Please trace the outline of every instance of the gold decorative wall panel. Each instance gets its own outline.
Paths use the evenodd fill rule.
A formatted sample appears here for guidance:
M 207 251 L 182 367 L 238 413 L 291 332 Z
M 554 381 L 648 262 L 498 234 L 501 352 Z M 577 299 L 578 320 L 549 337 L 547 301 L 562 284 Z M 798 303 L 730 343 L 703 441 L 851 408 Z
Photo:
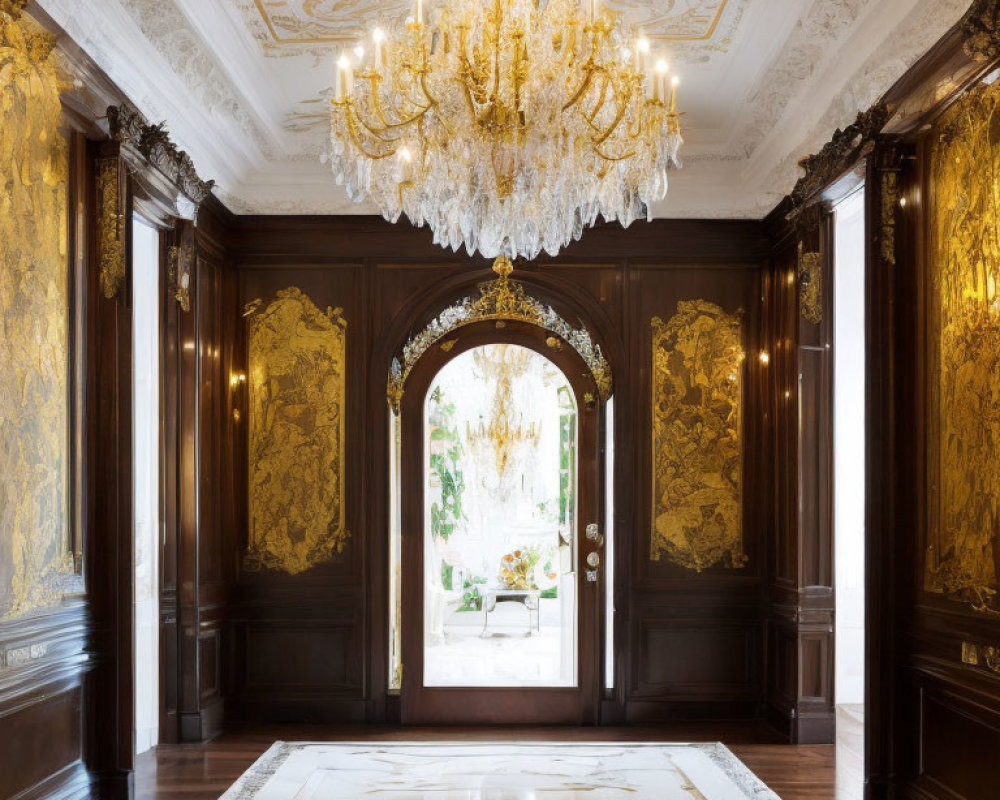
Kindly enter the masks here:
M 742 519 L 741 373 L 744 358 L 740 318 L 705 300 L 678 302 L 677 313 L 665 324 L 657 317 L 652 318 L 652 459 L 653 475 L 651 559 L 668 561 L 698 572 L 710 568 L 742 568 L 748 563 L 743 544 Z
M 931 211 L 932 257 L 930 261 L 929 300 L 931 356 L 928 373 L 931 394 L 928 448 L 930 503 L 925 589 L 971 605 L 983 613 L 1000 615 L 1000 386 L 1000 132 L 1000 86 L 974 88 L 946 114 L 935 135 L 931 166 L 934 203 Z
M 250 531 L 244 567 L 251 570 L 270 569 L 296 574 L 327 561 L 343 550 L 349 537 L 344 513 L 346 324 L 338 309 L 319 310 L 305 293 L 293 287 L 280 291 L 262 311 L 260 300 L 249 305 L 249 483 Z
M 67 491 L 68 445 L 68 146 L 60 130 L 61 110 L 53 51 L 54 39 L 19 14 L 22 3 L 0 2 L 0 344 L 0 617 L 8 617 L 57 603 L 73 576 L 68 535 Z

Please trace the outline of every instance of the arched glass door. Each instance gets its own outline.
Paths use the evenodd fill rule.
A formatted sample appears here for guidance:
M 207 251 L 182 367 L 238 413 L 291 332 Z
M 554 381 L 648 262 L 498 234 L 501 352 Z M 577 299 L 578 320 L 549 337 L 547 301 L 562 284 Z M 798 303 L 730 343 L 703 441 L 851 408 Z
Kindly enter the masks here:
M 589 373 L 574 353 L 551 344 L 524 325 L 524 330 L 507 330 L 501 342 L 487 329 L 468 333 L 414 371 L 401 407 L 402 545 L 401 551 L 402 685 L 403 722 L 596 722 L 601 664 L 603 540 L 598 529 L 600 485 L 597 440 L 599 406 Z
M 508 343 L 477 346 L 448 362 L 435 377 L 426 397 L 424 413 L 424 685 L 438 687 L 484 686 L 505 687 L 577 685 L 576 525 L 577 407 L 569 380 L 550 360 L 528 348 Z

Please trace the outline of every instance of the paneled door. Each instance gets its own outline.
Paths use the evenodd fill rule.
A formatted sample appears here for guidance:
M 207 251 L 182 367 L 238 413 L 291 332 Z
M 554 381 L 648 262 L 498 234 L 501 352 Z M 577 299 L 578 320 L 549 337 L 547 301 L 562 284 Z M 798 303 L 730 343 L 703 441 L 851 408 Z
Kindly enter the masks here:
M 527 324 L 486 322 L 459 330 L 457 337 L 431 349 L 413 369 L 401 405 L 401 552 L 400 565 L 402 645 L 401 715 L 404 723 L 554 723 L 593 724 L 598 721 L 605 563 L 599 435 L 601 407 L 597 390 L 583 360 L 566 344 Z

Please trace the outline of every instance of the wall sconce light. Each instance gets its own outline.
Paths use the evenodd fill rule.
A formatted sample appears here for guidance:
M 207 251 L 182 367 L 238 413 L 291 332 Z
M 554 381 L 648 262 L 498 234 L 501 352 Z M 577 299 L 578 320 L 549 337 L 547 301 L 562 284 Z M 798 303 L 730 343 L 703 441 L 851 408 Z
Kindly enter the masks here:
M 245 384 L 247 380 L 246 374 L 242 372 L 231 374 L 230 379 L 230 384 L 233 389 L 237 388 L 240 384 Z
M 765 366 L 769 364 L 770 360 L 770 356 L 768 352 L 764 350 L 761 350 L 759 355 L 759 359 L 761 364 Z

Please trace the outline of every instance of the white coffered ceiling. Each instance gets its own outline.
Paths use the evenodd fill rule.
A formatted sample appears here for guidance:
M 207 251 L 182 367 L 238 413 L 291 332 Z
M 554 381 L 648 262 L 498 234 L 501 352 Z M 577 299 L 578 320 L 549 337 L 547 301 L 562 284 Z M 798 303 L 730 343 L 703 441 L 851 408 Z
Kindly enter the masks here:
M 38 0 L 40 6 L 108 73 L 152 121 L 165 121 L 175 141 L 191 155 L 202 177 L 217 180 L 216 194 L 236 213 L 373 214 L 370 207 L 349 202 L 319 158 L 328 145 L 327 104 L 336 54 L 375 24 L 389 25 L 410 9 L 408 0 Z M 659 217 L 762 217 L 791 189 L 798 175 L 797 159 L 818 149 L 836 128 L 849 124 L 960 18 L 971 0 L 606 0 L 647 32 L 683 79 L 679 104 L 684 109 L 684 168 L 673 175 L 668 199 L 654 210 Z

